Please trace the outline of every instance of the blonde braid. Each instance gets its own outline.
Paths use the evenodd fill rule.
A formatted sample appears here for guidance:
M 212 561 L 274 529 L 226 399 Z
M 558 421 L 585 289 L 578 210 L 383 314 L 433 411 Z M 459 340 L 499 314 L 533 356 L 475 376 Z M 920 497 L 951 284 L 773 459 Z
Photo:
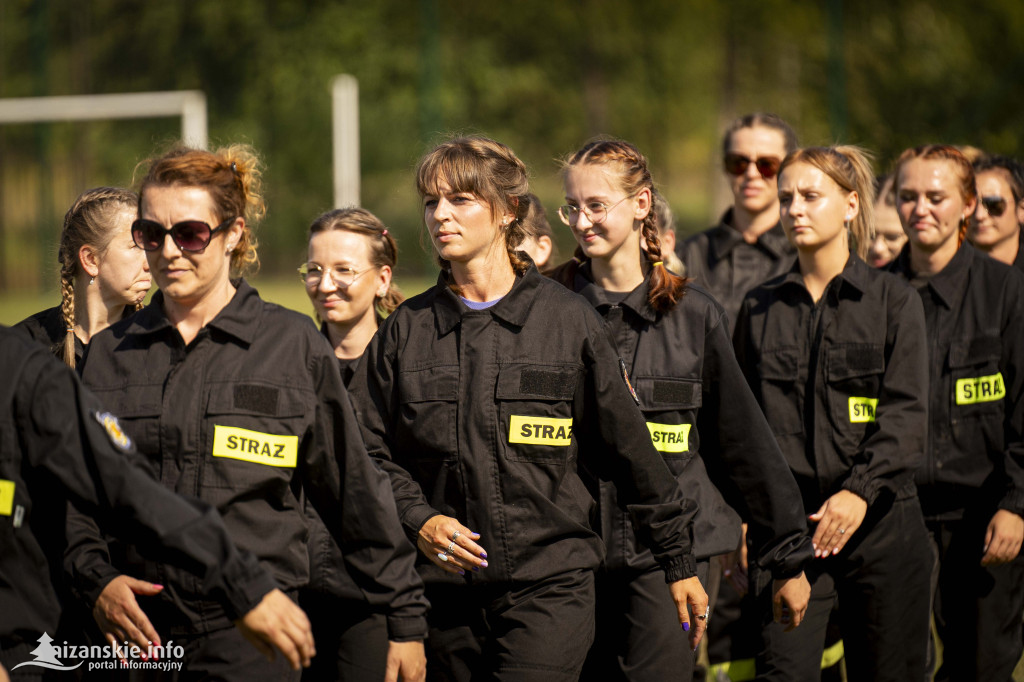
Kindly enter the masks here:
M 60 347 L 58 356 L 72 369 L 76 367 L 75 344 L 75 335 L 74 331 L 75 321 L 74 268 L 74 260 L 69 261 L 62 257 L 61 278 L 61 294 L 62 298 L 61 307 L 62 317 L 64 322 L 65 334 L 63 342 Z

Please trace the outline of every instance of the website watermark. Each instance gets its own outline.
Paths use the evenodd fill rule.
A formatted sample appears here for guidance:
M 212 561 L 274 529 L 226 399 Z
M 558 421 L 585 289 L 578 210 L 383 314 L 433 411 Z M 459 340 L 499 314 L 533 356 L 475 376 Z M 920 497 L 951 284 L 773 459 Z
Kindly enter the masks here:
M 155 645 L 151 642 L 144 648 L 129 642 L 102 645 L 73 645 L 65 641 L 61 644 L 55 644 L 52 638 L 45 632 L 38 638 L 39 646 L 29 653 L 36 659 L 12 666 L 11 671 L 24 667 L 34 667 L 55 670 L 70 671 L 85 666 L 86 670 L 133 670 L 182 671 L 184 648 L 171 642 Z

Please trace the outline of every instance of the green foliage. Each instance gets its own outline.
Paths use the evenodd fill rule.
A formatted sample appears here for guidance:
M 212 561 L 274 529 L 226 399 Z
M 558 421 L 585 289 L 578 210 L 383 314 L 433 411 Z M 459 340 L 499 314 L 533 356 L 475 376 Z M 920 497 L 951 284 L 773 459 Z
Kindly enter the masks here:
M 1024 29 L 1024 6 L 1017 0 L 979 0 L 971 4 L 910 0 L 798 3 L 782 0 L 677 0 L 468 3 L 451 0 L 343 0 L 170 0 L 5 0 L 0 3 L 0 97 L 200 89 L 208 97 L 211 144 L 250 141 L 266 160 L 268 215 L 258 231 L 266 274 L 284 273 L 302 259 L 306 227 L 319 213 L 332 207 L 330 80 L 342 72 L 359 79 L 363 205 L 380 215 L 400 238 L 403 270 L 428 275 L 431 261 L 421 242 L 421 209 L 412 184 L 412 169 L 425 148 L 451 132 L 482 132 L 511 144 L 532 169 L 534 189 L 544 202 L 554 225 L 562 194 L 556 161 L 596 134 L 625 137 L 644 150 L 684 232 L 701 229 L 715 219 L 724 202 L 718 152 L 720 131 L 735 116 L 755 109 L 775 111 L 793 123 L 804 143 L 856 142 L 874 149 L 886 164 L 906 146 L 931 141 L 965 142 L 1000 153 L 1024 154 L 1019 118 L 1024 92 L 1014 86 L 1024 63 L 1024 50 L 1015 39 Z M 60 217 L 79 191 L 101 184 L 131 184 L 134 166 L 179 135 L 179 121 L 161 119 L 0 126 L 0 289 L 46 284 L 53 273 L 30 274 L 20 264 L 52 261 Z M 558 229 L 562 253 L 572 252 L 571 236 Z M 39 253 L 23 258 L 24 244 Z

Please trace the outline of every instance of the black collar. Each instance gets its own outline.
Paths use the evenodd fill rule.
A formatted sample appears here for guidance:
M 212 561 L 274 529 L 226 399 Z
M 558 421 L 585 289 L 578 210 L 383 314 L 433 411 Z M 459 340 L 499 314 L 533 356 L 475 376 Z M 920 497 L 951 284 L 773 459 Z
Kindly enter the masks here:
M 524 274 L 518 275 L 510 291 L 501 298 L 497 303 L 486 310 L 493 316 L 519 328 L 525 324 L 528 314 L 535 300 L 534 292 L 543 278 L 534 266 L 530 265 Z M 464 314 L 470 310 L 456 293 L 451 290 L 447 273 L 443 271 L 439 274 L 432 306 L 440 335 L 447 334 L 460 323 Z

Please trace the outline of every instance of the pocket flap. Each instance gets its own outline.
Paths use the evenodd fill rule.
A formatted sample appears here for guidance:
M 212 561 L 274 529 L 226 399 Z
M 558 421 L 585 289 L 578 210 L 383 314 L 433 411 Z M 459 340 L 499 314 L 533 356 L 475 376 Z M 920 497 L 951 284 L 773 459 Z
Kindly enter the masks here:
M 973 339 L 961 339 L 951 342 L 948 358 L 948 362 L 951 369 L 983 365 L 999 360 L 1002 352 L 1001 338 L 994 336 L 981 336 Z
M 398 376 L 399 394 L 403 403 L 408 403 L 432 401 L 448 401 L 453 402 L 457 400 L 459 384 L 459 368 L 455 366 L 434 366 L 421 369 L 401 371 Z
M 758 364 L 758 370 L 761 378 L 767 380 L 791 382 L 795 381 L 798 372 L 799 364 L 797 348 L 779 348 L 763 352 Z
M 827 366 L 829 380 L 841 380 L 856 377 L 883 373 L 885 369 L 884 347 L 880 344 L 852 344 L 829 348 Z
M 142 386 L 133 386 L 129 392 L 122 389 L 102 389 L 94 390 L 94 393 L 106 410 L 119 418 L 125 418 L 129 419 L 160 416 L 162 409 L 162 398 L 163 388 L 161 384 Z
M 495 397 L 500 400 L 550 400 L 565 401 L 573 399 L 576 392 L 580 371 L 578 367 L 570 365 L 511 364 L 502 366 L 499 371 Z

